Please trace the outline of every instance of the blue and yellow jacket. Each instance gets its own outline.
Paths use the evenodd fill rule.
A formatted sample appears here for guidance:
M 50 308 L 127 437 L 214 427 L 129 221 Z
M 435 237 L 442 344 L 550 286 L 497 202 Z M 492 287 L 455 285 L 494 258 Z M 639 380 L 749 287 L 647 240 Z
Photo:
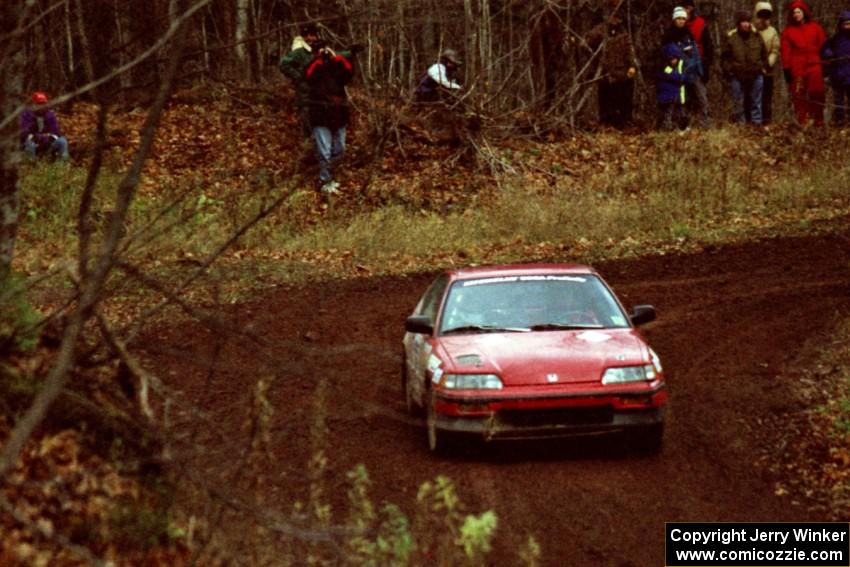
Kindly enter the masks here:
M 656 86 L 657 102 L 660 104 L 676 103 L 681 104 L 685 104 L 685 89 L 686 77 L 684 69 L 684 54 L 678 45 L 672 43 L 664 46 L 663 50 L 664 62 L 664 66 L 659 72 L 656 79 Z M 674 66 L 669 63 L 674 58 L 678 59 L 678 63 Z

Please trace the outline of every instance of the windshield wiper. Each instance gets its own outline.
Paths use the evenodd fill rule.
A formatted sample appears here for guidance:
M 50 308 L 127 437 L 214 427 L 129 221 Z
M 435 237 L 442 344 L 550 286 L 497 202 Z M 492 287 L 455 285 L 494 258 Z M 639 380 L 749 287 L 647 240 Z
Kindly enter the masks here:
M 560 330 L 570 330 L 593 329 L 598 329 L 603 328 L 603 324 L 591 323 L 568 324 L 550 323 L 543 324 L 538 324 L 530 326 L 530 330 L 535 331 Z
M 459 333 L 474 332 L 488 333 L 501 332 L 528 332 L 532 329 L 525 327 L 503 327 L 479 325 L 467 325 L 449 329 L 442 332 L 443 335 Z

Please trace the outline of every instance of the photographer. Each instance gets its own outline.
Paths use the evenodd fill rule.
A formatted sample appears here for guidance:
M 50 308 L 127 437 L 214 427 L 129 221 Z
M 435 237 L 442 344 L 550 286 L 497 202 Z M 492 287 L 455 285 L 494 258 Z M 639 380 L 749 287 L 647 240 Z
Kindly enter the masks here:
M 300 34 L 293 39 L 290 51 L 281 58 L 279 65 L 280 71 L 293 82 L 295 93 L 295 107 L 305 138 L 312 136 L 312 128 L 309 122 L 309 106 L 310 86 L 306 79 L 306 70 L 314 58 L 314 51 L 324 44 L 318 26 L 312 23 L 307 23 L 300 27 Z M 345 50 L 338 52 L 351 61 L 353 56 L 361 47 L 358 43 Z
M 333 178 L 333 168 L 342 159 L 345 149 L 345 137 L 350 113 L 345 86 L 351 80 L 353 73 L 352 65 L 349 59 L 318 41 L 313 48 L 313 60 L 307 68 L 305 76 L 309 89 L 309 119 L 319 164 L 319 180 L 321 184 L 321 192 L 326 195 L 339 193 L 339 184 Z
M 69 160 L 68 140 L 61 134 L 56 113 L 47 107 L 48 101 L 47 95 L 42 92 L 34 92 L 31 97 L 31 106 L 20 115 L 20 140 L 22 149 L 32 158 L 45 155 L 65 161 Z
M 453 49 L 445 49 L 441 54 L 438 62 L 431 65 L 420 78 L 414 93 L 418 103 L 431 103 L 438 102 L 445 93 L 461 91 L 462 86 L 456 81 L 462 62 L 457 52 Z

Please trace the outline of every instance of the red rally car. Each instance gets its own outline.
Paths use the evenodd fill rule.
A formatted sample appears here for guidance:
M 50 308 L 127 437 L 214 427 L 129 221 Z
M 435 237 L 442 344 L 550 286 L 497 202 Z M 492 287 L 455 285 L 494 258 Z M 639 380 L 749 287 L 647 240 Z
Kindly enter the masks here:
M 450 447 L 461 435 L 473 435 L 486 440 L 534 438 L 631 432 L 648 451 L 661 450 L 667 394 L 660 360 L 635 327 L 655 319 L 655 309 L 649 305 L 637 306 L 628 315 L 612 291 L 592 267 L 570 264 L 528 264 L 467 268 L 448 271 L 435 278 L 406 322 L 404 339 L 403 390 L 409 412 L 414 415 L 426 414 L 429 449 L 438 452 Z

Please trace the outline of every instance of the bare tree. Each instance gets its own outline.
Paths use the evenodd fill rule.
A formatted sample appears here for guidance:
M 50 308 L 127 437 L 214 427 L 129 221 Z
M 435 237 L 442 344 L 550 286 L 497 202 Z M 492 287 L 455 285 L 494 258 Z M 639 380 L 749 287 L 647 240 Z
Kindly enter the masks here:
M 12 261 L 17 231 L 19 200 L 18 153 L 18 134 L 16 121 L 7 121 L 0 128 L 0 279 L 4 276 Z M 25 9 L 22 1 L 4 2 L 0 9 L 0 73 L 4 77 L 0 88 L 0 116 L 10 116 L 15 114 L 19 106 L 23 83 L 24 57 L 20 48 L 22 35 L 20 31 L 24 18 Z

